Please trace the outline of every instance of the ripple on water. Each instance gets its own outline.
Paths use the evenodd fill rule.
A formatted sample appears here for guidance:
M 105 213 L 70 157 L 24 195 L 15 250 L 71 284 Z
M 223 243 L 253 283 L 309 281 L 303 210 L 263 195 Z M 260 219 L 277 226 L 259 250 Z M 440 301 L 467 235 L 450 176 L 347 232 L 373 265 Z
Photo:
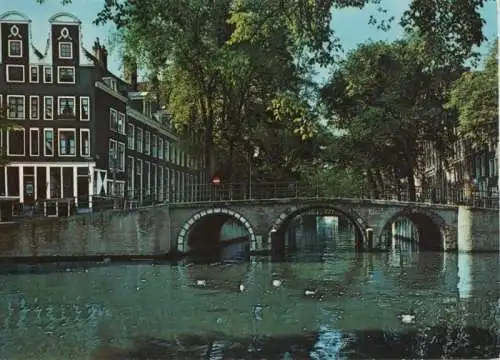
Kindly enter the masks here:
M 499 351 L 499 295 L 491 286 L 498 282 L 498 256 L 477 256 L 472 259 L 469 271 L 459 273 L 459 257 L 452 255 L 433 255 L 430 260 L 421 254 L 414 255 L 411 262 L 398 262 L 384 254 L 344 254 L 328 256 L 328 261 L 271 263 L 267 261 L 226 265 L 194 264 L 189 266 L 175 265 L 124 264 L 88 267 L 92 271 L 36 271 L 0 272 L 0 356 L 9 359 L 57 359 L 86 358 L 91 355 L 96 359 L 126 359 L 207 358 L 208 354 L 221 359 L 250 358 L 318 358 L 431 358 L 495 357 Z M 415 315 L 414 321 L 406 325 L 400 318 L 405 314 Z M 467 287 L 460 287 L 464 282 L 464 274 L 468 274 Z M 203 280 L 203 286 L 197 286 L 199 280 Z

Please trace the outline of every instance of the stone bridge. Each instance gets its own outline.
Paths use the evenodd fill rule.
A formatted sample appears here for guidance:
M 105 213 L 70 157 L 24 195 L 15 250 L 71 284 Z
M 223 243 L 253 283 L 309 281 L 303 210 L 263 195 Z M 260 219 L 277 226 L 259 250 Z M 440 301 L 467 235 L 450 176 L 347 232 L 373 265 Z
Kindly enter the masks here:
M 357 232 L 356 243 L 369 248 L 370 238 L 374 247 L 380 244 L 384 230 L 398 217 L 407 217 L 418 227 L 420 245 L 424 248 L 439 250 L 468 252 L 489 251 L 499 252 L 499 210 L 464 206 L 378 200 L 316 197 L 312 198 L 288 198 L 265 200 L 239 200 L 164 204 L 134 209 L 112 210 L 62 218 L 38 218 L 14 223 L 0 223 L 0 259 L 11 258 L 29 258 L 56 257 L 63 258 L 108 257 L 161 257 L 173 252 L 188 252 L 194 239 L 198 239 L 209 251 L 214 244 L 209 240 L 220 238 L 222 226 L 232 218 L 248 230 L 244 241 L 250 240 L 250 249 L 255 252 L 271 250 L 271 233 L 274 239 L 285 238 L 285 230 L 292 219 L 301 214 L 309 214 L 316 209 L 318 215 L 335 213 L 349 219 Z
M 330 198 L 299 199 L 292 198 L 288 199 L 256 200 L 247 200 L 169 204 L 171 239 L 178 252 L 188 252 L 191 248 L 190 238 L 200 233 L 204 239 L 216 237 L 224 222 L 231 218 L 238 220 L 248 231 L 251 251 L 270 250 L 270 237 L 272 232 L 283 236 L 290 221 L 297 216 L 313 209 L 320 214 L 322 210 L 335 213 L 349 219 L 357 231 L 358 238 L 366 248 L 369 232 L 372 232 L 375 246 L 381 241 L 382 232 L 398 218 L 409 218 L 417 227 L 421 241 L 428 240 L 424 248 L 433 249 L 452 250 L 457 249 L 458 239 L 457 235 L 459 211 L 458 206 L 381 200 Z

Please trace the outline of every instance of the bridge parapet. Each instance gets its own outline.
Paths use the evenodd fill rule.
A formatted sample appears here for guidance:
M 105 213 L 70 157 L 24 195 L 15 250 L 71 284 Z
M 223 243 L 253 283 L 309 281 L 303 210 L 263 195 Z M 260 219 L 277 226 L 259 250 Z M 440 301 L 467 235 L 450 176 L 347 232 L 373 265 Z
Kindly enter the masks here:
M 268 200 L 275 201 L 279 199 L 347 199 L 391 201 L 407 203 L 429 204 L 433 206 L 440 205 L 465 205 L 484 208 L 499 208 L 499 198 L 486 192 L 468 192 L 464 189 L 448 189 L 444 192 L 438 189 L 433 189 L 418 187 L 413 191 L 407 188 L 396 189 L 392 187 L 387 187 L 383 191 L 375 192 L 365 188 L 358 191 L 349 191 L 328 186 L 324 184 L 316 184 L 296 182 L 264 182 L 254 184 L 250 187 L 245 183 L 202 184 L 191 185 L 189 200 L 183 202 L 194 203 L 219 202 L 223 201 Z

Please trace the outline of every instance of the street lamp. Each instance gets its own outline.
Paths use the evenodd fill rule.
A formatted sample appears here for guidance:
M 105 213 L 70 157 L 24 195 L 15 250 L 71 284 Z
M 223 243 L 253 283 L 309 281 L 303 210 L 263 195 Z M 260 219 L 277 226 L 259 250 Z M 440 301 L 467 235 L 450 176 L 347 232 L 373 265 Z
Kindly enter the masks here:
M 252 199 L 252 161 L 253 159 L 258 157 L 260 152 L 260 148 L 257 146 L 253 146 L 253 151 L 251 155 L 251 157 L 249 152 L 245 152 L 246 154 L 246 158 L 248 163 L 249 169 L 248 173 L 249 177 L 249 189 L 248 191 L 249 199 Z M 245 135 L 244 138 L 245 141 L 248 141 L 249 139 L 248 135 Z

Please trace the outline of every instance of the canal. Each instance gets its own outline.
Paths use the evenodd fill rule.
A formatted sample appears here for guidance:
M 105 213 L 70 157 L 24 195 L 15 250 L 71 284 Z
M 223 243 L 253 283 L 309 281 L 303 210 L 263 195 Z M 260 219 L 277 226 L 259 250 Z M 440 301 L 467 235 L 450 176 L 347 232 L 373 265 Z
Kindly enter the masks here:
M 130 263 L 79 263 L 2 266 L 0 276 L 0 359 L 114 359 L 344 359 L 377 358 L 492 358 L 498 357 L 500 336 L 499 259 L 498 254 L 480 254 L 476 255 L 422 252 L 415 247 L 398 246 L 385 253 L 365 253 L 352 251 L 353 233 L 336 228 L 335 233 L 324 231 L 312 241 L 296 239 L 296 251 L 288 253 L 283 262 L 272 262 L 266 257 L 234 262 L 193 262 L 189 258 L 177 263 L 142 262 Z

